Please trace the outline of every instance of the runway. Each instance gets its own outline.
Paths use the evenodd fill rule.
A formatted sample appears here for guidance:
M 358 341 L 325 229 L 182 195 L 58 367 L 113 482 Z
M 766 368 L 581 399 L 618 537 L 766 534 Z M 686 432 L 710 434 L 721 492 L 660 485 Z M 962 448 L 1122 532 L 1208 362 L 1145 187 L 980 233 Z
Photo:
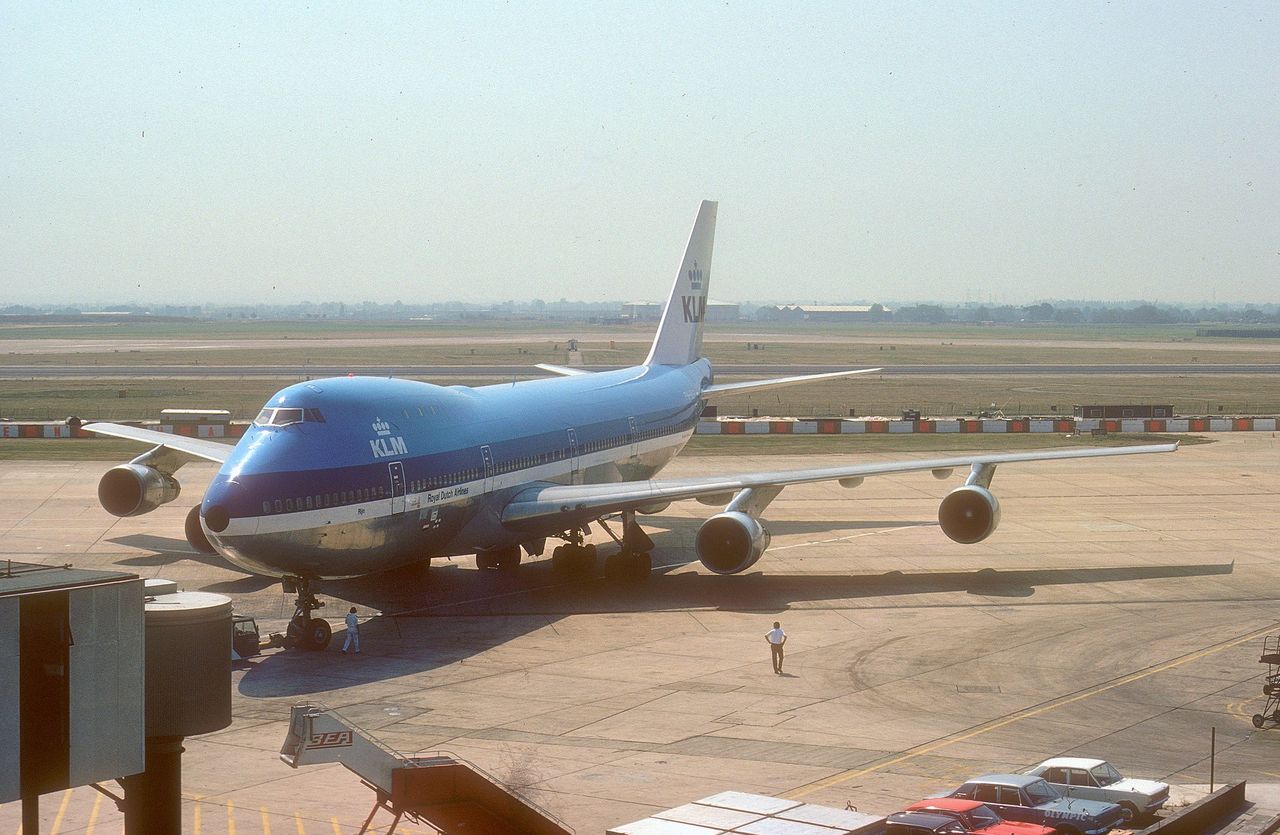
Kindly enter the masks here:
M 527 379 L 548 374 L 530 365 L 394 365 L 230 365 L 174 364 L 157 365 L 139 364 L 88 365 L 72 364 L 0 365 L 0 379 L 113 378 L 142 377 L 184 378 L 220 378 L 264 377 L 295 379 L 356 375 L 411 377 L 424 379 L 475 378 Z M 887 375 L 953 376 L 1086 375 L 1209 375 L 1234 374 L 1269 375 L 1280 374 L 1280 363 L 1234 364 L 1210 363 L 1156 364 L 1024 364 L 886 365 L 880 373 Z M 718 375 L 782 376 L 843 370 L 849 366 L 805 364 L 728 364 L 714 366 Z M 584 366 L 584 370 L 596 372 L 616 369 L 620 366 Z
M 366 618 L 362 656 L 273 652 L 236 671 L 232 727 L 185 743 L 183 831 L 325 833 L 354 830 L 368 811 L 373 795 L 340 766 L 292 770 L 277 759 L 290 705 L 305 700 L 329 703 L 402 752 L 449 749 L 524 790 L 584 835 L 716 792 L 734 788 L 886 813 L 984 772 L 1024 768 L 1054 754 L 1107 757 L 1128 774 L 1194 787 L 1208 782 L 1209 729 L 1217 732 L 1216 781 L 1279 782 L 1280 730 L 1255 731 L 1248 717 L 1261 707 L 1259 636 L 1280 631 L 1280 441 L 1261 433 L 1223 436 L 1171 455 L 1000 467 L 991 486 L 1003 503 L 1002 528 L 976 547 L 953 544 L 935 526 L 937 502 L 953 484 L 918 474 L 871 479 L 853 491 L 832 484 L 787 488 L 768 510 L 773 546 L 748 575 L 722 577 L 705 572 L 692 556 L 693 535 L 712 510 L 690 502 L 644 520 L 657 546 L 651 580 L 640 588 L 617 588 L 598 579 L 566 580 L 537 558 L 513 574 L 477 571 L 469 558 L 322 587 L 332 621 L 351 604 Z M 187 589 L 227 593 L 266 629 L 280 629 L 289 611 L 278 586 L 191 551 L 182 539 L 182 518 L 215 469 L 193 464 L 179 472 L 184 498 L 147 516 L 115 520 L 97 507 L 94 485 L 109 462 L 0 462 L 0 558 L 121 570 L 174 579 Z M 42 802 L 47 827 L 59 816 L 59 832 L 120 832 L 120 814 L 84 787 Z M 669 475 L 810 466 L 812 457 L 678 458 Z M 773 676 L 763 635 L 775 619 L 788 631 L 786 676 Z M 14 831 L 20 809 L 0 806 L 0 831 Z

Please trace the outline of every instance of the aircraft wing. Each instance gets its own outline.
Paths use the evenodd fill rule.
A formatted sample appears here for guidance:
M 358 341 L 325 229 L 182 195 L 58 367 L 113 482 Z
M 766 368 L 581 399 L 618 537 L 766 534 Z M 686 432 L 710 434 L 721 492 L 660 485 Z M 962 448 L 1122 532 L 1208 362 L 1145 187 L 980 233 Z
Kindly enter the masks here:
M 137 427 L 108 423 L 92 423 L 81 426 L 85 431 L 162 447 L 193 457 L 221 463 L 225 462 L 234 449 L 233 445 L 205 439 L 196 438 Z
M 509 528 L 537 527 L 551 519 L 574 521 L 595 519 L 602 515 L 676 500 L 718 498 L 723 497 L 725 505 L 735 493 L 748 488 L 778 488 L 797 484 L 848 479 L 857 481 L 870 476 L 929 470 L 944 478 L 957 467 L 1168 452 L 1178 449 L 1177 443 L 1126 447 L 1064 449 L 865 464 L 787 471 L 768 471 L 711 477 L 624 482 L 592 485 L 534 485 L 518 493 L 502 512 L 502 523 Z
M 760 390 L 816 382 L 881 371 L 881 368 L 871 368 L 812 374 L 732 383 L 711 385 L 703 389 L 702 395 L 710 400 L 722 395 L 749 393 Z

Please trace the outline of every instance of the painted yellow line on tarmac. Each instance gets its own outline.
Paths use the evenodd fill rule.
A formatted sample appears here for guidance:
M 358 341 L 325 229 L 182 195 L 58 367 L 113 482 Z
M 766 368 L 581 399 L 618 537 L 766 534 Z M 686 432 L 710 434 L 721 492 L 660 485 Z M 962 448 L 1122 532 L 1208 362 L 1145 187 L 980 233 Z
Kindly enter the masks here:
M 341 832 L 338 820 L 336 817 L 331 817 L 331 822 L 333 830 L 334 835 L 341 835 Z
M 101 802 L 103 797 L 101 793 L 94 791 L 94 802 L 92 807 L 90 817 L 86 829 L 86 835 L 93 835 L 97 819 L 99 814 Z
M 201 809 L 200 802 L 203 796 L 197 795 L 193 797 L 194 802 L 193 807 L 193 835 L 201 835 Z
M 234 812 L 234 801 L 228 798 L 226 807 L 227 819 L 227 835 L 236 835 L 236 830 Z
M 50 835 L 56 835 L 62 824 L 68 807 L 72 789 L 65 789 L 60 804 L 53 823 L 50 830 Z
M 786 799 L 797 799 L 856 778 L 933 753 L 944 748 L 1071 704 L 1234 647 L 1274 631 L 1277 625 L 1273 624 L 1244 635 L 1139 672 L 1128 675 L 1109 683 L 1096 686 L 1075 694 L 989 722 L 965 733 L 926 744 L 901 755 L 866 767 L 848 771 L 804 785 L 782 795 Z
M 265 806 L 260 808 L 263 835 L 271 835 L 271 831 L 268 811 Z

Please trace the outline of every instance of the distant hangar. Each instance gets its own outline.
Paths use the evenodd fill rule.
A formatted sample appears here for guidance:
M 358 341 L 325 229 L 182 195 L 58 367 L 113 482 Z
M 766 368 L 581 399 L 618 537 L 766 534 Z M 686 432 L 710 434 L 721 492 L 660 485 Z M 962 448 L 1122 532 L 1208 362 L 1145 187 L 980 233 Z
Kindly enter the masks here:
M 815 305 L 790 304 L 760 307 L 757 313 L 757 319 L 763 321 L 796 322 L 838 322 L 887 321 L 892 319 L 893 311 L 880 304 L 862 305 Z

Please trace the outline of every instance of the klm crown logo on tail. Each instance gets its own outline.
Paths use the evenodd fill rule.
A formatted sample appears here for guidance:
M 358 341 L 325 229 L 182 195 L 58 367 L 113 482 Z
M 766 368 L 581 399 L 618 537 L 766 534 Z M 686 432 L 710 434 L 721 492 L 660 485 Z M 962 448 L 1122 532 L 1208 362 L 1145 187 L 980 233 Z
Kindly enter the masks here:
M 696 292 L 701 292 L 703 288 L 703 279 L 704 275 L 703 270 L 699 268 L 697 261 L 695 260 L 691 269 L 687 270 L 687 274 L 690 282 L 690 289 Z

